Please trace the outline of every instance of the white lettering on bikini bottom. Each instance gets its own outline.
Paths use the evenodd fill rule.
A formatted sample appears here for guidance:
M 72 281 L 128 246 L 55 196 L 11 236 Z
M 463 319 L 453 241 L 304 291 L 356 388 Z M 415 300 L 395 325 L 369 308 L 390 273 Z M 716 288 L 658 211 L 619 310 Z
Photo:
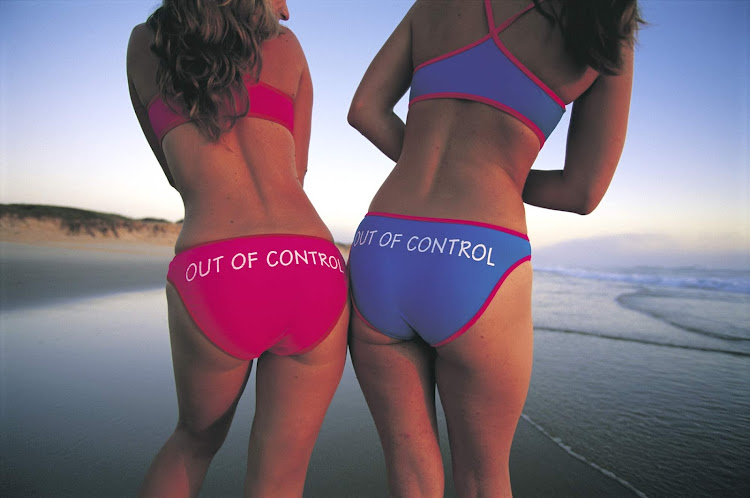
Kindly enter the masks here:
M 186 269 L 185 278 L 187 282 L 191 282 L 197 278 L 204 278 L 211 274 L 220 274 L 222 270 L 229 271 L 251 270 L 260 266 L 280 269 L 302 265 L 313 265 L 344 273 L 343 265 L 339 257 L 316 251 L 284 249 L 268 251 L 265 255 L 259 256 L 258 252 L 238 252 L 232 255 L 226 255 L 229 262 L 229 267 L 222 263 L 223 255 L 205 259 L 190 263 Z
M 399 247 L 405 247 L 406 251 L 417 253 L 435 253 L 464 258 L 477 262 L 483 262 L 489 266 L 495 266 L 492 257 L 493 246 L 457 238 L 422 236 L 415 235 L 406 237 L 404 233 L 383 232 L 376 236 L 379 230 L 363 230 L 356 232 L 352 248 L 359 246 L 370 246 L 374 242 L 381 248 L 393 249 Z

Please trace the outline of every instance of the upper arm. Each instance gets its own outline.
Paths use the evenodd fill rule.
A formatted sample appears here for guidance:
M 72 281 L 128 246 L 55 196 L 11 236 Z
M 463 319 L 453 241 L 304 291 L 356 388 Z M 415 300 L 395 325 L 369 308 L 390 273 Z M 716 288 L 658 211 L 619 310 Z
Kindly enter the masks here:
M 603 197 L 612 179 L 623 149 L 627 128 L 633 76 L 633 49 L 624 45 L 623 62 L 620 73 L 616 75 L 600 75 L 588 90 L 574 102 L 567 139 L 565 164 L 563 172 L 565 183 L 571 186 L 584 199 L 585 211 L 592 211 Z
M 303 50 L 296 36 L 288 27 L 284 26 L 280 35 L 284 43 L 279 44 L 280 51 L 273 53 L 289 67 L 299 71 L 296 89 L 291 92 L 294 98 L 293 117 L 293 135 L 295 159 L 295 168 L 300 184 L 304 184 L 304 178 L 307 172 L 309 148 L 310 141 L 313 99 L 313 86 L 308 64 Z
M 411 46 L 412 42 L 411 33 L 411 20 L 414 8 L 413 6 L 379 51 L 368 68 L 354 95 L 349 113 L 350 122 L 360 119 L 365 119 L 371 114 L 371 110 L 378 112 L 391 112 L 396 104 L 406 92 L 410 86 L 413 69 Z
M 304 177 L 307 171 L 308 161 L 309 146 L 311 134 L 311 127 L 313 96 L 313 89 L 311 77 L 306 61 L 300 77 L 299 84 L 294 104 L 294 121 L 293 132 L 295 147 L 295 159 L 297 172 L 300 183 L 304 183 Z
M 145 137 L 148 143 L 161 166 L 170 184 L 175 187 L 173 178 L 169 170 L 165 156 L 158 138 L 151 125 L 145 101 L 141 98 L 135 81 L 144 70 L 144 59 L 149 52 L 149 39 L 145 25 L 141 24 L 133 29 L 128 45 L 126 60 L 126 68 L 130 98 L 135 113 Z

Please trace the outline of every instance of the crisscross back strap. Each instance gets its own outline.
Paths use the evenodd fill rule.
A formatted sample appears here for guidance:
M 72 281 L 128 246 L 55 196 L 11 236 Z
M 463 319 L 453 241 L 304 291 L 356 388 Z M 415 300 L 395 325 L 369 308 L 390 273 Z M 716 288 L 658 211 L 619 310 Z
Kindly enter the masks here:
M 489 31 L 499 33 L 503 31 L 520 17 L 535 7 L 536 4 L 533 1 L 523 9 L 509 18 L 500 25 L 496 27 L 494 21 L 494 17 L 490 0 L 485 0 L 485 8 L 488 24 Z M 543 2 L 545 0 L 540 0 L 539 3 Z

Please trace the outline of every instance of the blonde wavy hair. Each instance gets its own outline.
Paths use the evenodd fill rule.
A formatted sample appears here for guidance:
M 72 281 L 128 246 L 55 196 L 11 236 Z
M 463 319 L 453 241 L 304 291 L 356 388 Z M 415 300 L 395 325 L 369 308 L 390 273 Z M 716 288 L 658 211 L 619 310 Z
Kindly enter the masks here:
M 146 24 L 154 31 L 155 37 L 151 49 L 159 59 L 157 80 L 161 96 L 175 111 L 183 113 L 197 125 L 203 136 L 215 142 L 223 132 L 231 128 L 239 117 L 247 113 L 249 101 L 240 106 L 235 97 L 242 94 L 231 90 L 242 82 L 243 76 L 249 74 L 258 79 L 262 66 L 261 47 L 264 41 L 277 35 L 281 28 L 269 0 L 164 0 L 148 19 Z M 245 109 L 230 116 L 219 114 L 229 101 L 229 109 Z

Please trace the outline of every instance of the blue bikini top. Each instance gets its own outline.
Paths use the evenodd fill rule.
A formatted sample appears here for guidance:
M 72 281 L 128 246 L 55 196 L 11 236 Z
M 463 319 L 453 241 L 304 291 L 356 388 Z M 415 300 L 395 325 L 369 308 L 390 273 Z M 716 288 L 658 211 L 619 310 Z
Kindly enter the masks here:
M 462 99 L 481 102 L 499 109 L 522 121 L 538 136 L 541 147 L 557 125 L 565 111 L 565 102 L 515 57 L 500 40 L 498 35 L 517 19 L 536 6 L 533 2 L 499 26 L 495 26 L 490 0 L 484 0 L 489 31 L 487 35 L 468 45 L 420 64 L 414 71 L 411 86 L 409 106 L 424 100 L 444 98 Z

